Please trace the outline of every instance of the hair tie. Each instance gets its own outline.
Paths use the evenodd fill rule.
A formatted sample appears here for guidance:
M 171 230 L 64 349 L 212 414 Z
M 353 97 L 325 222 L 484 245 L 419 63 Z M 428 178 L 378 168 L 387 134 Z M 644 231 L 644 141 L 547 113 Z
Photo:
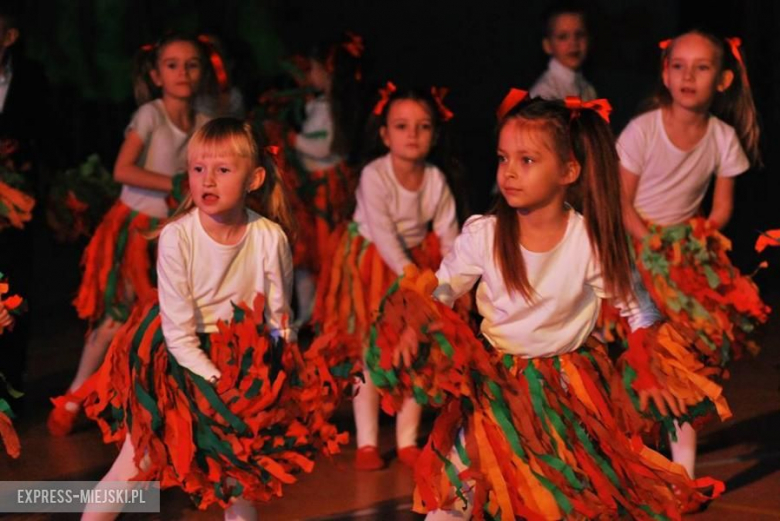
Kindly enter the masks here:
M 205 46 L 208 52 L 210 61 L 214 71 L 221 92 L 225 92 L 228 87 L 228 77 L 223 59 L 216 49 L 214 41 L 210 36 L 203 34 L 197 36 L 197 40 Z
M 585 102 L 583 102 L 581 98 L 573 96 L 569 96 L 565 98 L 565 106 L 572 111 L 571 118 L 573 119 L 577 118 L 582 110 L 593 110 L 605 121 L 609 124 L 609 118 L 612 108 L 608 100 L 606 99 L 601 99 Z
M 388 102 L 390 97 L 397 89 L 395 85 L 392 82 L 388 81 L 385 87 L 379 89 L 380 100 L 376 104 L 373 110 L 373 115 L 380 116 L 384 110 Z
M 528 92 L 524 90 L 513 88 L 511 88 L 500 104 L 496 112 L 497 118 L 498 120 L 502 120 L 511 110 L 528 97 Z
M 454 113 L 448 108 L 444 104 L 443 100 L 449 91 L 449 89 L 445 87 L 431 87 L 431 93 L 440 114 L 440 117 L 443 122 L 447 122 L 454 117 Z

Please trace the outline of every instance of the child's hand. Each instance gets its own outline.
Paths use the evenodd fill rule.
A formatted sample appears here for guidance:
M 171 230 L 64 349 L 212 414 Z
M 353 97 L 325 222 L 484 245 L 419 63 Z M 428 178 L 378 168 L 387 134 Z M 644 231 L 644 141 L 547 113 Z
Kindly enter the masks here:
M 13 328 L 13 325 L 15 321 L 9 312 L 1 302 L 0 305 L 0 333 L 2 333 L 4 329 L 8 328 L 9 330 Z
M 668 390 L 659 388 L 652 388 L 638 391 L 640 402 L 640 410 L 646 411 L 649 404 L 649 399 L 652 399 L 660 413 L 665 417 L 670 410 L 674 416 L 679 417 L 687 413 L 687 407 L 683 400 L 678 398 L 671 394 Z

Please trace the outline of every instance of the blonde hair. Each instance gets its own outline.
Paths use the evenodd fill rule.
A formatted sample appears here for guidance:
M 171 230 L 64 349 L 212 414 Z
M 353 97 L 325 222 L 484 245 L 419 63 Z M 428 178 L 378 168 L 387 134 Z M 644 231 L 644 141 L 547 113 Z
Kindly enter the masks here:
M 289 237 L 290 241 L 294 240 L 296 226 L 282 179 L 273 155 L 267 148 L 259 146 L 251 125 L 237 118 L 218 118 L 208 122 L 191 137 L 187 149 L 188 161 L 196 151 L 200 155 L 219 155 L 232 154 L 250 159 L 252 168 L 263 167 L 267 173 L 262 185 L 252 197 L 257 203 L 257 210 L 264 216 L 278 223 Z M 192 197 L 188 194 L 166 224 L 176 221 L 196 207 Z M 150 234 L 150 238 L 158 237 L 161 231 L 162 226 Z

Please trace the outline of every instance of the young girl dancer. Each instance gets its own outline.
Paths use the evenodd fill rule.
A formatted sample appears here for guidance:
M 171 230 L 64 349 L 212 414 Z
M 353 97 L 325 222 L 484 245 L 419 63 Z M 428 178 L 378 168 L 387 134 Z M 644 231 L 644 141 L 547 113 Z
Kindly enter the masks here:
M 311 458 L 319 445 L 333 453 L 346 439 L 325 421 L 331 409 L 319 401 L 324 389 L 314 379 L 319 347 L 304 361 L 294 342 L 296 333 L 290 328 L 291 254 L 284 230 L 292 225 L 280 180 L 267 151 L 258 148 L 249 125 L 233 118 L 213 119 L 194 135 L 188 147 L 190 196 L 160 234 L 158 263 L 159 301 L 137 309 L 117 336 L 101 369 L 87 383 L 86 413 L 101 424 L 106 441 L 123 441 L 122 451 L 102 482 L 143 479 L 162 480 L 162 487 L 179 486 L 191 495 L 201 509 L 216 501 L 226 508 L 225 519 L 255 519 L 253 501 L 266 501 L 282 494 L 282 484 L 294 482 L 293 472 L 312 469 Z M 245 208 L 247 193 L 261 189 L 265 216 Z M 85 519 L 101 518 L 97 512 L 86 512 Z
M 112 338 L 127 317 L 134 302 L 148 300 L 153 294 L 153 254 L 143 234 L 169 215 L 165 197 L 174 190 L 173 175 L 185 171 L 186 145 L 191 134 L 206 122 L 206 117 L 194 110 L 193 101 L 198 93 L 202 70 L 206 62 L 198 40 L 176 35 L 167 35 L 154 45 L 144 46 L 137 55 L 134 88 L 139 107 L 129 125 L 114 168 L 114 179 L 123 184 L 119 201 L 108 211 L 83 254 L 84 275 L 74 304 L 80 318 L 87 320 L 93 329 L 88 333 L 77 372 L 65 395 L 53 399 L 54 406 L 47 423 L 50 432 L 56 436 L 65 436 L 71 431 L 83 398 L 74 393 L 98 367 Z
M 696 339 L 696 353 L 717 375 L 729 360 L 754 347 L 747 337 L 757 324 L 766 320 L 769 309 L 760 299 L 756 285 L 733 266 L 727 256 L 731 242 L 718 232 L 727 224 L 733 212 L 735 178 L 759 162 L 757 117 L 738 41 L 734 39 L 723 40 L 707 33 L 692 31 L 662 44 L 662 85 L 649 110 L 632 120 L 618 139 L 626 227 L 632 238 L 638 268 L 658 308 L 681 330 L 689 330 Z M 672 443 L 673 458 L 693 476 L 696 451 L 696 431 L 687 422 L 677 432 L 677 441 Z M 701 215 L 701 203 L 714 176 L 715 182 L 712 208 L 706 217 Z
M 362 171 L 357 192 L 357 204 L 352 223 L 333 234 L 336 243 L 320 276 L 314 320 L 326 332 L 336 332 L 342 335 L 354 360 L 362 360 L 370 324 L 382 296 L 407 265 L 417 265 L 423 268 L 438 268 L 442 254 L 448 253 L 458 232 L 455 201 L 442 171 L 429 162 L 443 119 L 452 115 L 430 92 L 397 89 L 389 83 L 374 110 L 377 128 L 385 153 L 369 163 Z M 354 408 L 358 449 L 354 466 L 361 470 L 375 470 L 385 466 L 378 449 L 378 393 L 369 378 L 355 386 Z M 404 405 L 396 421 L 396 438 L 399 460 L 412 467 L 419 453 L 416 440 L 421 408 L 411 398 Z
M 443 407 L 416 469 L 415 510 L 431 512 L 428 519 L 463 519 L 472 516 L 511 519 L 679 518 L 678 501 L 699 496 L 683 469 L 644 446 L 638 437 L 630 436 L 638 426 L 628 409 L 620 410 L 614 403 L 625 403 L 624 390 L 603 345 L 591 336 L 603 298 L 612 298 L 642 342 L 629 351 L 652 357 L 652 370 L 638 365 L 640 399 L 676 416 L 705 396 L 691 385 L 687 396 L 672 396 L 677 375 L 698 376 L 678 363 L 667 367 L 647 347 L 660 343 L 671 345 L 668 326 L 646 331 L 658 318 L 657 311 L 631 275 L 631 263 L 619 206 L 618 162 L 608 124 L 598 115 L 609 107 L 600 99 L 590 111 L 588 103 L 534 100 L 524 102 L 524 91 L 513 90 L 500 108 L 497 181 L 502 195 L 491 215 L 471 217 L 436 274 L 418 275 L 411 269 L 386 300 L 366 360 L 376 384 L 388 392 L 385 403 L 391 409 L 410 391 L 421 401 Z M 480 340 L 447 306 L 478 282 L 477 305 L 482 318 Z M 579 204 L 582 214 L 567 203 Z

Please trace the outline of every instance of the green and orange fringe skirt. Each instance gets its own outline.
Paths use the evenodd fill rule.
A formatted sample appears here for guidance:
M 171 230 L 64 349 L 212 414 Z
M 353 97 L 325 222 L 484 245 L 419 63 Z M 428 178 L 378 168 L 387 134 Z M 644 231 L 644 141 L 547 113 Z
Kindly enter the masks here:
M 82 256 L 83 276 L 74 305 L 80 318 L 95 324 L 108 317 L 120 322 L 125 322 L 134 302 L 145 302 L 154 297 L 156 276 L 154 244 L 143 235 L 157 227 L 159 220 L 132 209 L 118 200 L 107 213 L 96 230 Z
M 366 365 L 375 384 L 383 394 L 382 405 L 387 412 L 396 411 L 406 396 L 414 396 L 419 403 L 441 408 L 416 469 L 414 509 L 419 512 L 456 508 L 459 501 L 472 500 L 474 519 L 584 519 L 629 517 L 637 519 L 680 519 L 679 504 L 707 500 L 699 488 L 711 487 L 713 496 L 722 492 L 723 484 L 706 478 L 692 482 L 680 467 L 644 445 L 641 436 L 659 420 L 657 410 L 639 412 L 637 394 L 644 386 L 666 387 L 685 400 L 690 414 L 705 414 L 714 409 L 725 418 L 730 414 L 719 388 L 702 375 L 703 366 L 694 364 L 682 340 L 669 325 L 658 326 L 632 338 L 629 352 L 618 361 L 619 371 L 608 357 L 604 345 L 592 338 L 573 353 L 546 358 L 524 359 L 502 353 L 479 339 L 459 315 L 430 297 L 438 282 L 432 272 L 419 273 L 412 268 L 391 288 L 372 327 Z M 406 326 L 419 332 L 419 354 L 411 368 L 396 369 L 392 365 L 393 350 Z M 427 331 L 434 321 L 444 326 L 441 331 Z M 455 453 L 462 464 L 460 472 L 454 460 Z
M 100 369 L 85 385 L 85 413 L 99 424 L 105 442 L 122 443 L 129 434 L 139 463 L 146 456 L 151 464 L 134 479 L 159 480 L 164 488 L 178 486 L 188 493 L 199 508 L 204 509 L 215 502 L 226 508 L 232 498 L 240 496 L 250 501 L 267 501 L 282 494 L 283 486 L 296 482 L 295 473 L 312 471 L 315 453 L 335 454 L 348 440 L 348 433 L 339 432 L 328 420 L 350 384 L 351 368 L 334 362 L 323 349 L 332 337 L 322 336 L 303 354 L 296 344 L 274 340 L 263 320 L 263 297 L 259 295 L 251 308 L 243 304 L 236 306 L 230 322 L 220 322 L 218 332 L 201 336 L 201 346 L 222 373 L 216 387 L 182 367 L 168 353 L 160 324 L 159 305 L 155 300 L 135 308 L 128 321 L 116 336 Z

